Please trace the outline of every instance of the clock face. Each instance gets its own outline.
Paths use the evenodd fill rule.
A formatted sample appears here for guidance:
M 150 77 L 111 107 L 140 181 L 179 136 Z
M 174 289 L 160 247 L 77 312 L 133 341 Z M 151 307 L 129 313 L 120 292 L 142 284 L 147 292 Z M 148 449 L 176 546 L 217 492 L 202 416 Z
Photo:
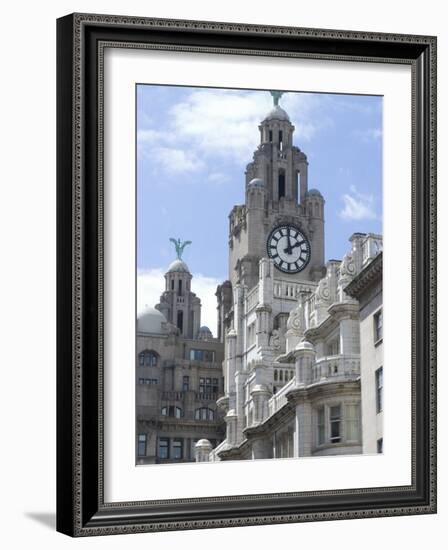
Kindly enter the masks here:
M 267 241 L 267 251 L 270 258 L 274 260 L 275 266 L 280 270 L 286 273 L 297 273 L 304 269 L 310 260 L 311 248 L 309 242 L 302 232 L 296 227 L 292 225 L 286 224 L 277 227 L 271 231 Z

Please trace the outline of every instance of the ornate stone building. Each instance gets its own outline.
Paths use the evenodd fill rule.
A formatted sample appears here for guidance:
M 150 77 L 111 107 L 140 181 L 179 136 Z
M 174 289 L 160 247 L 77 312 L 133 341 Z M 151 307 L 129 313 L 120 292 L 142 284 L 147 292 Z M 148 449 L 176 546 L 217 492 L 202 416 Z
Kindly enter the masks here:
M 366 250 L 363 268 L 359 273 L 345 289 L 347 294 L 358 300 L 359 304 L 361 366 L 362 394 L 362 417 L 363 453 L 383 453 L 383 320 L 382 297 L 382 276 L 383 256 L 381 252 L 374 256 L 375 250 L 370 251 Z
M 179 257 L 169 267 L 165 277 L 165 290 L 155 308 L 149 307 L 137 319 L 136 408 L 136 463 L 140 464 L 195 461 L 194 446 L 201 438 L 207 438 L 213 449 L 224 437 L 224 426 L 221 412 L 217 409 L 216 401 L 223 393 L 222 363 L 223 359 L 223 344 L 215 338 L 207 327 L 201 325 L 201 301 L 191 290 L 192 276 L 186 264 Z
M 356 233 L 351 237 L 351 249 L 341 261 L 324 262 L 324 199 L 317 189 L 308 189 L 308 157 L 293 143 L 294 129 L 288 115 L 278 104 L 279 94 L 274 92 L 274 107 L 259 125 L 260 143 L 247 169 L 245 203 L 234 207 L 229 215 L 229 280 L 218 287 L 218 337 L 225 344 L 224 365 L 224 394 L 216 403 L 225 416 L 226 438 L 214 449 L 203 439 L 196 448 L 197 460 L 220 460 L 292 457 L 362 453 L 360 339 L 359 303 L 344 290 L 382 248 L 381 236 Z

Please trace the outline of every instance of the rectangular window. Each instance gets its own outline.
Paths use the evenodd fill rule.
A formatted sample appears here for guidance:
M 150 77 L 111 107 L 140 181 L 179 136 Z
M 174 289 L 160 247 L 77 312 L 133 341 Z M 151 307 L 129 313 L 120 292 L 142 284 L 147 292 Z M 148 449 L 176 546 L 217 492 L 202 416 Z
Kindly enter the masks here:
M 380 413 L 383 409 L 383 367 L 381 367 L 376 370 L 375 375 L 376 398 L 376 405 L 377 413 Z
M 248 347 L 252 346 L 255 342 L 255 323 L 253 323 L 249 325 L 247 329 L 247 345 Z
M 190 360 L 195 361 L 214 362 L 214 351 L 210 350 L 191 349 L 190 352 Z
M 142 457 L 146 456 L 146 449 L 147 435 L 145 434 L 139 434 L 138 437 L 138 457 Z
M 382 454 L 383 452 L 383 438 L 381 438 L 377 440 L 377 452 L 378 454 Z
M 359 441 L 360 437 L 360 429 L 359 408 L 359 404 L 347 404 L 345 407 L 346 414 L 345 423 L 345 428 L 346 432 L 345 437 L 346 441 Z
M 273 140 L 273 134 L 272 130 L 269 130 L 269 142 L 272 142 Z
M 140 354 L 139 357 L 139 366 L 144 366 L 145 360 L 145 356 L 144 354 Z
M 331 443 L 336 443 L 341 441 L 341 407 L 342 406 L 339 405 L 330 407 L 330 439 Z
M 383 338 L 383 313 L 381 308 L 374 316 L 374 339 L 375 343 L 381 341 Z
M 183 385 L 182 387 L 183 391 L 189 391 L 189 376 L 183 376 Z
M 218 393 L 218 379 L 204 378 L 200 378 L 199 389 L 199 393 L 202 395 L 206 395 L 211 396 L 209 395 L 214 394 Z
M 320 407 L 317 411 L 317 445 L 321 445 L 325 443 L 325 411 L 324 407 Z
M 339 338 L 337 338 L 330 342 L 327 346 L 327 355 L 330 356 L 339 355 L 340 351 L 339 344 Z
M 159 458 L 164 459 L 168 459 L 169 457 L 169 438 L 159 438 L 158 453 Z
M 173 440 L 172 451 L 172 458 L 178 460 L 183 458 L 183 440 L 181 439 L 175 439 Z

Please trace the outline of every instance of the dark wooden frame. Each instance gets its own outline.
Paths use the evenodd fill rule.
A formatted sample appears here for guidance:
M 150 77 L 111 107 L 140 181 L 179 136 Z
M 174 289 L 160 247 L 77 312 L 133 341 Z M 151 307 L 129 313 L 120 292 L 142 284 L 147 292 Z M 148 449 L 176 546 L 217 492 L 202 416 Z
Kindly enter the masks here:
M 436 38 L 432 37 L 208 22 L 168 20 L 84 14 L 73 14 L 57 21 L 57 158 L 58 301 L 57 444 L 57 530 L 72 536 L 79 536 L 291 522 L 432 513 L 436 511 L 436 204 Z M 103 496 L 102 463 L 102 238 L 102 50 L 107 44 L 119 47 L 154 47 L 163 49 L 292 57 L 409 64 L 412 68 L 412 118 L 413 136 L 412 173 L 413 242 L 412 275 L 413 302 L 412 405 L 412 482 L 411 486 L 300 493 L 290 493 L 140 502 L 105 503 Z

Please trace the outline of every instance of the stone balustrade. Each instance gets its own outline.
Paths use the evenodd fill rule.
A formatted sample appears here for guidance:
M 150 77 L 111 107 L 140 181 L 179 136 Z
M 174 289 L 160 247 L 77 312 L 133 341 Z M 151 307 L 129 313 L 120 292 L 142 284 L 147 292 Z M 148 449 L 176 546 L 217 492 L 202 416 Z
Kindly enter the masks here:
M 356 376 L 360 374 L 360 354 L 355 354 L 353 355 L 339 355 L 324 357 L 316 361 L 312 368 L 313 382 L 317 382 L 328 379 L 332 379 Z

